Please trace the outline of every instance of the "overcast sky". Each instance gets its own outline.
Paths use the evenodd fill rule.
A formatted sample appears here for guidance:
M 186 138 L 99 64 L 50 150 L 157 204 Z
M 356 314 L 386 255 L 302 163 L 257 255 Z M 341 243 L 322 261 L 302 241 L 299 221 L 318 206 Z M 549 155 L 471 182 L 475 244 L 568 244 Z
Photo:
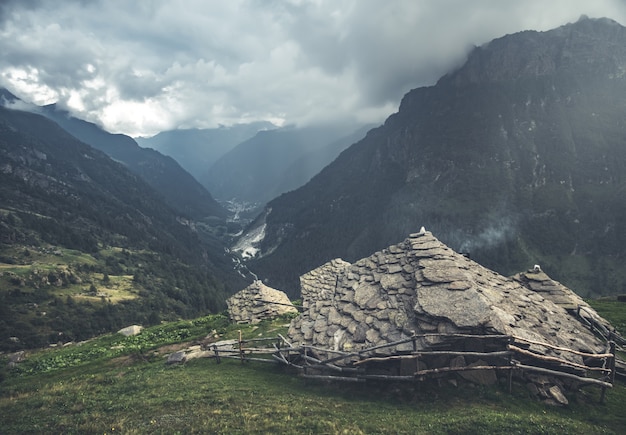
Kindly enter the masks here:
M 432 85 L 442 75 L 461 63 L 471 47 L 522 29 L 546 30 L 577 20 L 582 13 L 592 17 L 607 17 L 626 24 L 626 0 L 193 0 L 14 0 L 0 0 L 0 84 L 25 100 L 39 105 L 56 102 L 81 118 L 96 122 L 110 131 L 134 135 L 151 135 L 163 130 L 196 127 L 204 128 L 266 119 L 279 124 L 307 124 L 335 119 L 379 123 L 396 110 L 404 93 L 415 87 Z

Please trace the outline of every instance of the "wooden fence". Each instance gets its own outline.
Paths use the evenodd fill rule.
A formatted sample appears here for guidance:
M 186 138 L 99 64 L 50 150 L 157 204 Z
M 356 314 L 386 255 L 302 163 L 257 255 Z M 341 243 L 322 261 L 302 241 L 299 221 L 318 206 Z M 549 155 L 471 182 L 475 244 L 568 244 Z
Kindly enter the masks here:
M 513 372 L 536 373 L 574 381 L 580 385 L 596 385 L 602 388 L 601 402 L 604 400 L 606 390 L 614 385 L 616 370 L 616 344 L 612 341 L 608 342 L 605 352 L 598 354 L 582 352 L 520 337 L 504 335 L 448 334 L 433 333 L 429 334 L 417 334 L 405 339 L 350 352 L 322 348 L 308 345 L 294 347 L 283 335 L 269 338 L 242 339 L 240 331 L 238 339 L 214 344 L 211 348 L 218 363 L 223 358 L 234 358 L 242 362 L 251 361 L 278 363 L 296 368 L 304 378 L 340 381 L 363 382 L 370 380 L 399 381 L 422 381 L 430 377 L 470 371 L 506 372 L 511 390 Z M 450 365 L 450 358 L 461 357 L 484 362 L 482 364 Z M 421 344 L 425 339 L 436 343 L 424 351 Z M 570 361 L 564 354 L 576 355 L 583 363 Z M 542 348 L 558 356 L 547 355 L 532 349 Z M 399 369 L 398 365 L 416 368 L 408 373 Z M 435 367 L 433 361 L 437 360 L 449 362 Z M 467 350 L 467 343 L 474 343 L 469 347 L 480 348 L 484 350 Z

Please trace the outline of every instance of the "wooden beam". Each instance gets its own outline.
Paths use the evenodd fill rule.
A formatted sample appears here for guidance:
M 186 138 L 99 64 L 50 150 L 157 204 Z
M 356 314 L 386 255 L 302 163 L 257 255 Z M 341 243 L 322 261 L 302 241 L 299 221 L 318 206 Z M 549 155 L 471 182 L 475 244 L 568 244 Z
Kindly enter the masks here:
M 569 352 L 580 356 L 594 358 L 607 358 L 613 355 L 607 353 L 603 354 L 595 354 L 582 352 L 562 347 L 556 346 L 546 343 L 514 336 L 512 338 L 517 341 L 522 341 L 530 344 L 534 344 L 543 346 L 551 349 Z
M 439 368 L 431 369 L 420 370 L 414 373 L 414 376 L 421 376 L 429 374 L 433 374 L 451 372 L 469 371 L 482 370 L 511 370 L 517 368 L 514 366 L 498 366 L 488 365 L 486 366 L 474 366 L 452 367 L 443 367 Z
M 381 361 L 401 359 L 416 359 L 423 356 L 436 356 L 440 355 L 457 356 L 491 357 L 509 357 L 513 352 L 506 350 L 508 351 L 482 352 L 446 351 L 418 351 L 408 355 L 394 355 L 379 357 L 372 357 L 361 360 L 354 363 L 356 365 L 362 364 L 367 362 L 376 361 Z
M 581 377 L 576 375 L 543 368 L 531 366 L 515 363 L 514 367 L 522 370 L 531 371 L 547 374 L 559 377 L 563 377 L 575 380 L 582 383 L 599 385 L 608 388 L 612 388 L 613 386 L 611 383 L 600 380 L 593 378 L 589 378 Z
M 525 350 L 513 345 L 507 346 L 513 351 L 520 354 L 533 357 L 542 361 L 553 362 L 585 370 L 596 371 L 600 371 L 610 373 L 610 369 L 603 368 L 597 367 L 591 367 L 584 365 L 568 361 L 557 357 L 553 357 L 539 354 L 529 351 Z

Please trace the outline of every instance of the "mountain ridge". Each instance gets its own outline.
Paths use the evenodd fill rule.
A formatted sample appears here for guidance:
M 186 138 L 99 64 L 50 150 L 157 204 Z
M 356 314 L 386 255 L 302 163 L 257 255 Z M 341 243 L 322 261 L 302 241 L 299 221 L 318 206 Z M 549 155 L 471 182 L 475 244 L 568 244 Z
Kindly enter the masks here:
M 265 237 L 260 245 L 261 256 L 250 264 L 274 286 L 294 289 L 297 285 L 296 276 L 338 256 L 350 261 L 393 243 L 424 225 L 454 250 L 469 251 L 478 262 L 506 275 L 542 261 L 553 277 L 586 295 L 626 291 L 626 273 L 620 265 L 626 243 L 624 183 L 626 127 L 623 122 L 626 90 L 626 50 L 611 51 L 616 41 L 626 41 L 625 28 L 611 20 L 584 19 L 548 32 L 526 32 L 505 36 L 472 51 L 466 63 L 431 86 L 411 90 L 403 98 L 398 111 L 347 150 L 303 187 L 272 200 L 265 212 Z M 516 61 L 518 56 L 556 67 L 539 69 L 529 61 Z M 561 63 L 544 57 L 547 52 L 566 54 Z M 501 68 L 493 59 L 515 59 Z M 585 61 L 598 56 L 595 65 Z M 596 272 L 600 270 L 616 270 L 611 274 Z
M 41 107 L 41 114 L 51 119 L 80 140 L 104 152 L 113 158 L 125 164 L 130 170 L 143 178 L 156 190 L 161 193 L 169 204 L 187 216 L 197 219 L 213 216 L 222 218 L 226 217 L 227 213 L 204 187 L 176 161 L 171 157 L 162 154 L 156 150 L 140 147 L 134 139 L 127 135 L 110 133 L 100 128 L 96 124 L 73 117 L 67 111 L 59 109 L 55 104 Z
M 200 182 L 205 179 L 210 168 L 220 157 L 242 142 L 250 138 L 259 131 L 277 127 L 268 122 L 255 122 L 250 124 L 240 124 L 227 127 L 221 127 L 210 129 L 184 129 L 163 131 L 154 136 L 148 138 L 136 137 L 136 141 L 141 147 L 154 149 L 173 158 Z
M 182 218 L 144 179 L 104 153 L 80 141 L 51 120 L 39 114 L 0 107 L 0 351 L 42 346 L 52 343 L 87 339 L 94 335 L 116 330 L 130 323 L 156 324 L 162 319 L 174 319 L 223 309 L 226 297 L 244 282 L 233 270 L 230 258 L 224 255 L 224 247 L 212 245 L 201 239 L 194 223 Z

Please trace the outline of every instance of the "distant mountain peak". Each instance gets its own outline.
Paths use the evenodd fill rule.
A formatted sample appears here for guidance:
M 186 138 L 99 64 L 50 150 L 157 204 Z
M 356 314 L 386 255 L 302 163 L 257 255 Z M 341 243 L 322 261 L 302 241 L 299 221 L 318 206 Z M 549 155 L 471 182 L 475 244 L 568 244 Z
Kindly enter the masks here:
M 626 286 L 624 265 L 614 260 L 626 256 L 626 176 L 626 127 L 626 28 L 612 20 L 585 18 L 548 31 L 526 31 L 504 36 L 474 49 L 463 66 L 442 78 L 436 85 L 412 90 L 404 96 L 398 112 L 344 152 L 306 185 L 272 200 L 266 208 L 265 231 L 258 255 L 251 263 L 256 272 L 280 288 L 297 288 L 297 275 L 338 256 L 350 262 L 381 249 L 423 225 L 439 234 L 445 243 L 466 253 L 470 246 L 473 259 L 505 275 L 540 262 L 553 276 L 585 295 L 623 292 Z M 612 273 L 597 273 L 600 264 Z
M 626 68 L 626 28 L 614 20 L 607 18 L 590 18 L 583 15 L 579 20 L 545 32 L 533 31 L 524 31 L 504 36 L 493 40 L 472 50 L 465 64 L 455 71 L 441 78 L 439 82 L 453 83 L 458 86 L 483 83 L 512 81 L 550 75 L 575 70 L 579 74 L 583 71 L 593 74 L 599 71 L 608 74 L 619 74 Z
M 17 97 L 5 88 L 0 88 L 0 105 L 4 106 L 7 102 L 11 103 L 18 100 L 20 99 Z

